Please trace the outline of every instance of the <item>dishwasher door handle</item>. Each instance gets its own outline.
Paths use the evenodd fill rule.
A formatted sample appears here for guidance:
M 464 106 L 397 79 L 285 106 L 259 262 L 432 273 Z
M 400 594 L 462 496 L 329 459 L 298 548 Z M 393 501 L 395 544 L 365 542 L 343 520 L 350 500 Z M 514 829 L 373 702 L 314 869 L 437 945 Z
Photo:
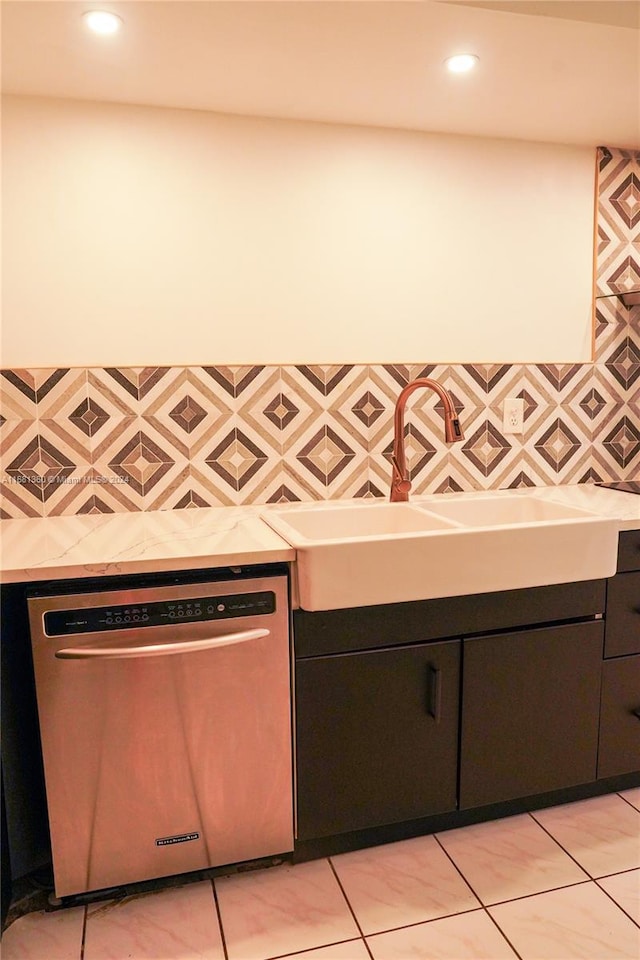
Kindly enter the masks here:
M 263 628 L 254 628 L 209 638 L 161 644 L 143 644 L 125 647 L 116 647 L 90 646 L 60 649 L 55 652 L 55 657 L 59 659 L 117 659 L 140 658 L 199 652 L 224 646 L 240 644 L 248 641 L 261 639 L 270 635 L 270 630 Z

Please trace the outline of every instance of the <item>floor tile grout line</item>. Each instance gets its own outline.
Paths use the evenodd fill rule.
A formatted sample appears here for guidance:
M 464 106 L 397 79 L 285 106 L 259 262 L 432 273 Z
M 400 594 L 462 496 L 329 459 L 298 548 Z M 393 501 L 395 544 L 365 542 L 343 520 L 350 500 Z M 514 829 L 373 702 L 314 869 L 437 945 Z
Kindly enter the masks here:
M 478 894 L 464 874 L 458 865 L 454 860 L 440 840 L 438 834 L 434 832 L 433 836 L 436 842 L 445 855 L 478 902 L 479 906 L 483 906 L 482 901 Z
M 489 912 L 489 907 L 497 906 L 523 899 L 525 899 L 545 893 L 552 892 L 571 886 L 581 885 L 593 881 L 587 874 L 584 880 L 575 883 L 540 891 L 511 899 L 490 904 L 485 904 L 445 848 L 439 839 L 438 834 L 433 834 L 436 840 L 461 876 L 464 881 L 469 887 L 478 900 L 482 908 L 492 921 L 499 928 L 501 934 L 507 941 L 518 957 L 522 960 L 521 956 L 497 922 Z
M 616 871 L 598 876 L 593 878 L 593 879 L 597 881 L 629 873 L 638 871 L 640 875 L 640 864 L 635 867 L 625 868 L 624 870 Z
M 626 803 L 639 814 L 640 814 L 640 809 L 637 807 L 622 794 L 623 793 L 618 792 L 616 795 L 620 797 Z
M 220 908 L 214 878 L 210 878 L 211 885 L 215 909 L 218 921 L 223 950 L 224 960 L 229 960 L 229 958 Z
M 393 927 L 373 931 L 367 934 L 363 934 L 363 938 L 385 934 L 398 932 L 398 931 L 431 923 L 444 919 L 450 919 L 459 917 L 463 917 L 471 913 L 479 911 L 483 909 L 483 905 L 479 904 L 467 910 L 435 917 L 427 918 Z
M 595 879 L 589 872 L 563 845 L 541 822 L 537 820 L 533 813 L 529 810 L 529 815 L 534 821 L 553 841 L 579 868 L 589 879 L 593 880 Z
M 305 947 L 304 949 L 291 952 L 284 954 L 280 954 L 264 958 L 264 960 L 288 960 L 293 957 L 299 957 L 312 951 L 322 950 L 331 947 L 352 943 L 364 941 L 364 936 L 360 937 L 353 937 L 320 945 L 316 947 Z
M 84 960 L 85 949 L 86 939 L 86 932 L 88 916 L 88 906 L 85 904 L 84 906 L 82 928 L 81 939 L 81 944 L 80 951 L 79 960 Z
M 546 893 L 555 892 L 572 886 L 576 886 L 591 882 L 595 882 L 596 878 L 592 877 L 582 868 L 580 864 L 577 864 L 585 874 L 585 878 L 567 883 L 511 898 L 486 904 L 481 900 L 478 894 L 439 840 L 438 835 L 434 834 L 435 838 L 464 881 L 469 887 L 478 900 L 480 905 L 485 908 L 502 905 Z M 619 873 L 631 872 L 636 869 L 632 867 L 624 871 L 619 871 Z M 618 875 L 615 873 L 609 876 L 613 876 Z
M 374 959 L 361 926 L 356 916 L 354 909 L 351 904 L 333 863 L 331 857 L 327 857 L 327 861 L 331 870 L 342 893 L 358 930 L 365 946 L 367 952 L 372 960 Z
M 507 942 L 519 960 L 523 960 L 522 956 L 516 949 L 514 945 L 509 938 L 499 926 L 496 921 L 489 912 L 488 907 L 483 903 L 478 894 L 469 881 L 462 872 L 440 840 L 438 835 L 434 833 L 434 838 L 464 882 L 478 901 L 481 909 L 498 930 L 500 934 Z
M 518 959 L 523 960 L 522 954 L 518 951 L 508 935 L 499 924 L 496 918 L 494 918 L 487 907 L 483 907 L 485 914 L 494 925 L 501 935 L 509 945 Z
M 614 903 L 617 908 L 631 920 L 634 924 L 640 928 L 640 920 L 636 920 L 613 896 L 612 894 L 599 884 L 597 880 L 594 881 L 600 890 Z
M 594 878 L 586 877 L 586 878 L 573 882 L 541 890 L 515 897 L 486 904 L 487 908 L 491 907 L 502 906 L 510 903 L 517 902 L 534 897 L 557 892 L 568 889 L 572 887 L 580 886 L 595 882 Z

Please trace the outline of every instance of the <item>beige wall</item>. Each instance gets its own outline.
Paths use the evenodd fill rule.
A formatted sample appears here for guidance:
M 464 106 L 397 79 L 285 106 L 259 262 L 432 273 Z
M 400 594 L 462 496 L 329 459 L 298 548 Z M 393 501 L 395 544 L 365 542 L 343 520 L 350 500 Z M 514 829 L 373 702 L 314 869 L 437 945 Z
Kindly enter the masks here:
M 223 116 L 201 112 L 14 97 L 6 99 L 3 112 L 3 284 L 2 363 L 3 367 L 332 362 L 562 362 L 590 360 L 594 155 L 591 149 L 343 126 Z

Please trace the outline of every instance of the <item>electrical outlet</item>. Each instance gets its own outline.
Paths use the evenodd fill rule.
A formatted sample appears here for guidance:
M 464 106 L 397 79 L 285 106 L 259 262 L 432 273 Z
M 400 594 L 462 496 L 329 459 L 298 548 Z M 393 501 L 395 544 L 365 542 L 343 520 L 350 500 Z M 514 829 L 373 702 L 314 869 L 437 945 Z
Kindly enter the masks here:
M 523 398 L 516 398 L 506 398 L 503 403 L 503 432 L 510 434 L 523 434 L 524 409 L 524 402 Z

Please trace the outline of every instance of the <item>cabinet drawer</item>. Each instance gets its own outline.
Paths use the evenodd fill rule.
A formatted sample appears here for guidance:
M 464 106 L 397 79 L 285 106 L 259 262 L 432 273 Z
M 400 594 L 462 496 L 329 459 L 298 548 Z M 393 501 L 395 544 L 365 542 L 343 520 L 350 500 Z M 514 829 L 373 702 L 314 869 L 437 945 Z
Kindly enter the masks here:
M 640 653 L 640 572 L 629 572 L 615 575 L 608 583 L 605 636 L 605 658 Z
M 617 572 L 623 572 L 635 570 L 640 570 L 640 530 L 635 531 L 622 531 L 619 535 L 618 561 Z
M 631 772 L 640 771 L 640 654 L 609 661 L 604 664 L 601 703 L 601 715 L 598 766 L 598 779 Z

